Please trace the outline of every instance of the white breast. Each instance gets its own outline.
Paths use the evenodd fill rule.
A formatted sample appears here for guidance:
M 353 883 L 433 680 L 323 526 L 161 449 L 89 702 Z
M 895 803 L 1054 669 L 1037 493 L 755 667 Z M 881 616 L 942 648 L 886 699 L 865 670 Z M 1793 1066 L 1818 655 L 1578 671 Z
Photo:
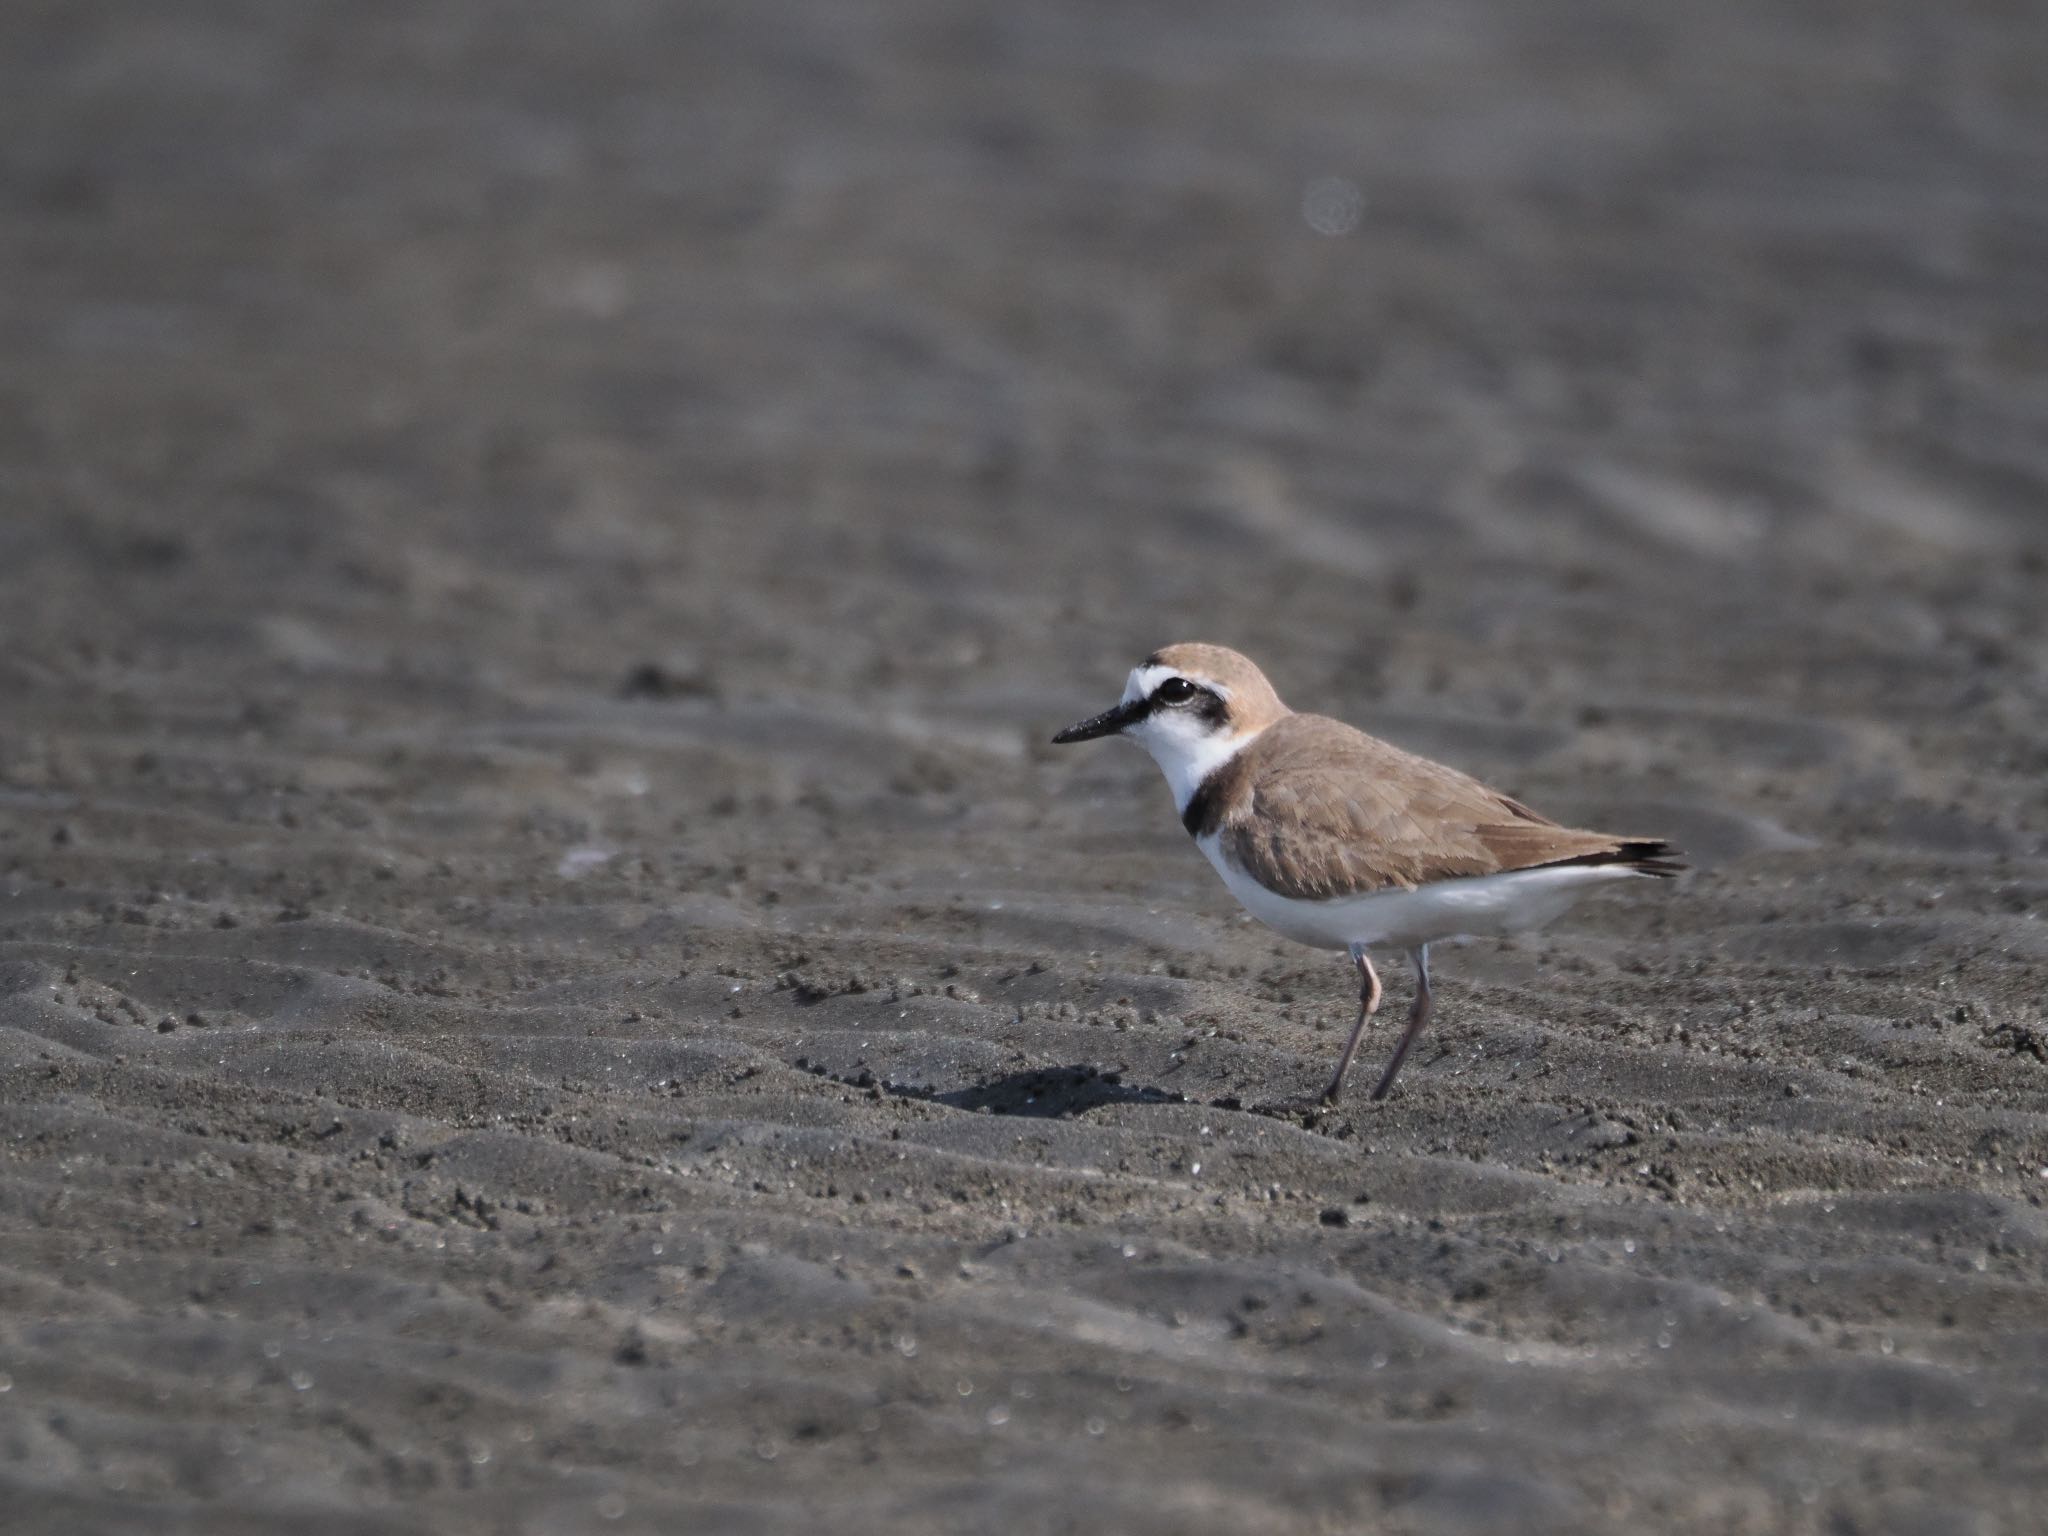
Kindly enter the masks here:
M 1196 841 L 1230 891 L 1251 915 L 1288 938 L 1319 948 L 1345 949 L 1354 944 L 1408 947 L 1455 937 L 1496 935 L 1527 931 L 1553 920 L 1590 891 L 1615 880 L 1638 878 L 1636 872 L 1619 865 L 1565 865 L 1438 881 L 1412 889 L 1396 889 L 1318 902 L 1277 896 L 1227 859 L 1219 836 L 1211 834 Z

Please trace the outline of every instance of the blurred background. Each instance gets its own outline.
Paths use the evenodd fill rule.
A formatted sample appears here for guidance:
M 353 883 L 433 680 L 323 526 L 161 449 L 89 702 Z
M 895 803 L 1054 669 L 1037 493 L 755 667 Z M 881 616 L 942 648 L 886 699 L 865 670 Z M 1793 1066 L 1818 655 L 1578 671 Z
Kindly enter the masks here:
M 1782 793 L 1784 759 L 1819 754 L 1816 719 L 1855 727 L 1857 761 L 1815 785 L 1805 832 L 1866 825 L 1873 798 L 1909 794 L 1983 843 L 2041 822 L 2040 749 L 2012 737 L 2041 707 L 2048 330 L 2048 26 L 2032 6 L 1722 6 L 1711 17 L 1580 0 L 1524 6 L 786 4 L 238 4 L 9 6 L 0 279 L 0 549 L 15 683 L 230 690 L 273 727 L 324 695 L 334 718 L 445 739 L 451 720 L 533 707 L 566 724 L 595 695 L 763 704 L 857 733 L 862 761 L 787 766 L 777 804 L 913 779 L 955 814 L 999 792 L 984 775 L 1110 692 L 1132 660 L 1176 638 L 1224 641 L 1264 661 L 1285 695 L 1495 772 L 1532 759 L 1498 721 L 1620 731 L 1572 780 L 1610 801 L 1654 770 L 1690 788 L 1707 737 L 1762 734 L 1738 799 Z M 1964 771 L 1936 789 L 1903 761 L 1913 731 Z M 802 819 L 753 829 L 772 846 L 816 836 Z
M 778 1138 L 822 1116 L 794 1062 L 930 1092 L 846 1110 L 854 1165 L 915 1108 L 948 1136 L 1040 1103 L 1039 1069 L 1117 1058 L 1132 1086 L 1247 1095 L 1325 1072 L 1345 983 L 1316 957 L 1243 930 L 1134 754 L 1044 748 L 1159 644 L 1201 638 L 1246 649 L 1287 696 L 1483 774 L 1558 814 L 1676 838 L 1710 869 L 1676 901 L 1589 918 L 1565 947 L 1459 956 L 1441 1010 L 1490 1107 L 1425 1062 L 1372 1138 L 1412 1179 L 1354 1220 L 1452 1228 L 1343 1271 L 1416 1316 L 1484 1314 L 1510 1349 L 1563 1339 L 1631 1372 L 1676 1293 L 1729 1296 L 1763 1316 L 1800 1281 L 1772 1366 L 1836 1347 L 1846 1374 L 1769 1375 L 1740 1336 L 1637 1400 L 1443 1345 L 1396 1394 L 1440 1439 L 1352 1438 L 1362 1367 L 1308 1420 L 1216 1400 L 1154 1326 L 1209 1305 L 1044 1260 L 1013 1296 L 1090 1294 L 1005 1355 L 995 1322 L 959 1323 L 958 1358 L 1121 1372 L 1111 1405 L 1166 1404 L 1118 1528 L 1258 1530 L 1395 1509 L 1416 1529 L 1770 1528 L 1793 1505 L 1857 1531 L 2018 1505 L 2016 1465 L 2040 1473 L 2040 1390 L 2013 1332 L 2040 1296 L 2042 895 L 2048 892 L 2048 8 L 2028 3 L 1350 3 L 516 0 L 13 0 L 0 10 L 0 954 L 16 1055 L 15 1252 L 5 1474 L 66 1530 L 231 1506 L 248 1518 L 497 1490 L 422 1529 L 519 1528 L 545 1491 L 553 1529 L 712 1508 L 731 1530 L 837 1467 L 876 1530 L 1051 1517 L 1041 1494 L 1132 1470 L 1088 1398 L 990 1493 L 981 1398 L 957 1442 L 924 1418 L 842 1441 L 815 1382 L 874 1365 L 803 1330 L 891 1296 L 877 1373 L 952 1361 L 911 1291 L 1015 1229 L 1098 1219 L 1011 1165 L 972 1202 L 795 1203 Z M 353 1446 L 261 1342 L 314 1316 L 353 1318 L 307 1381 L 466 1326 L 586 1395 L 546 1407 L 511 1366 L 449 1365 L 463 1413 L 364 1380 Z M 1359 1144 L 1304 1138 L 1245 1185 L 1305 1190 L 1301 1229 L 1174 1227 L 1188 1265 L 1332 1268 Z M 665 1291 L 641 1225 L 663 1220 L 731 1242 L 841 1266 L 821 1291 L 750 1281 L 689 1305 L 702 1345 L 619 1342 Z M 1584 1291 L 1470 1289 L 1597 1207 Z M 1186 1191 L 1189 1125 L 1167 1124 L 1117 1198 L 1147 1232 Z M 1486 1041 L 1567 1059 L 1570 1113 L 1631 1117 L 1590 1152 Z M 1809 1193 L 1904 1186 L 1942 1197 L 1837 1233 Z M 945 1001 L 886 1042 L 856 1012 L 890 985 Z M 1837 1459 L 1828 1423 L 1880 1424 L 1911 1456 Z M 1655 1261 L 1627 1233 L 1653 1197 L 1693 1235 Z M 1686 1456 L 1643 1456 L 1636 1425 L 1688 1401 Z M 456 1179 L 399 1152 L 494 1126 Z M 1676 1089 L 1641 1064 L 1703 1040 L 1728 1052 Z M 548 1278 L 508 1257 L 521 1200 L 553 1250 Z M 678 1123 L 730 1144 L 681 1195 Z M 633 1439 L 682 1401 L 720 1440 Z M 750 1108 L 688 1062 L 751 1063 Z M 1843 1268 L 1813 1297 L 1803 1279 L 1823 1226 Z M 1215 1411 L 1239 1462 L 1173 1434 Z M 390 1265 L 389 1294 L 341 1285 L 365 1252 Z M 1095 1143 L 1047 1141 L 1042 1160 L 1113 1164 Z M 1112 1119 L 1138 1111 L 1092 1089 L 1062 1105 Z M 260 1270 L 276 1313 L 220 1289 Z
M 1847 667 L 1829 687 L 1868 688 L 1883 651 L 1937 648 L 1973 621 L 1929 581 L 2038 577 L 2048 273 L 2043 25 L 2032 6 L 1733 6 L 1686 16 L 1581 0 L 1530 6 L 721 4 L 10 5 L 5 20 L 6 549 L 24 634 L 75 625 L 182 653 L 256 636 L 435 673 L 608 674 L 585 647 L 685 651 L 737 689 L 1058 688 L 1173 637 L 1216 636 L 1286 662 L 1298 689 L 1426 690 L 1439 664 L 1487 711 L 1622 643 L 1646 691 L 1702 659 L 1671 610 L 1703 611 L 1729 666 L 1786 666 L 1782 625 L 1798 624 L 1802 665 Z M 1847 613 L 1844 589 L 1895 575 L 1916 594 Z

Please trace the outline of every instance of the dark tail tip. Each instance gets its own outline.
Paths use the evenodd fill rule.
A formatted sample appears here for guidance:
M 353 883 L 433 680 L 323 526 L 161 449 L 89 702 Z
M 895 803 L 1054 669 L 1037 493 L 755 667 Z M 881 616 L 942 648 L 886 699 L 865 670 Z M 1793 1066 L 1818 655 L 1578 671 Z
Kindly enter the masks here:
M 1680 859 L 1681 851 L 1664 840 L 1626 840 L 1617 851 L 1614 860 L 1641 874 L 1663 878 L 1676 876 L 1690 868 Z
M 1587 854 L 1560 860 L 1540 867 L 1581 866 L 1621 866 L 1632 872 L 1668 879 L 1690 868 L 1679 857 L 1681 851 L 1665 841 L 1652 839 L 1622 839 L 1614 847 Z

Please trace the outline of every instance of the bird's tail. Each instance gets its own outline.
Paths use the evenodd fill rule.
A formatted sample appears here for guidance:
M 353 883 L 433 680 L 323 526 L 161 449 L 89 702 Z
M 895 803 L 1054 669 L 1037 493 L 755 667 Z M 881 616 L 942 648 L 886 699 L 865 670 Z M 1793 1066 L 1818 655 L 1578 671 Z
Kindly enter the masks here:
M 1654 839 L 1617 838 L 1611 847 L 1578 856 L 1556 861 L 1555 865 L 1596 866 L 1620 866 L 1634 873 L 1661 878 L 1674 877 L 1690 868 L 1679 857 L 1682 851 L 1665 841 Z
M 1661 878 L 1673 877 L 1689 868 L 1680 857 L 1682 851 L 1665 841 L 1652 839 L 1629 839 L 1622 842 L 1610 861 L 1619 863 L 1638 873 Z

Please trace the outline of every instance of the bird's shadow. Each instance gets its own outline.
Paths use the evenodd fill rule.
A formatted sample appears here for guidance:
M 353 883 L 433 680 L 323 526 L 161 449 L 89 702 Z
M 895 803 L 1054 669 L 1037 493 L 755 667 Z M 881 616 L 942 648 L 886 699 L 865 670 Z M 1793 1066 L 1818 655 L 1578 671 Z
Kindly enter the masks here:
M 1155 1105 L 1205 1104 L 1213 1108 L 1262 1116 L 1327 1133 L 1333 1126 L 1333 1108 L 1317 1101 L 1297 1100 L 1246 1103 L 1233 1094 L 1210 1100 L 1192 1099 L 1180 1091 L 1124 1083 L 1121 1070 L 1082 1063 L 1028 1069 L 950 1090 L 877 1078 L 870 1069 L 845 1077 L 802 1059 L 796 1064 L 803 1070 L 870 1092 L 943 1105 L 971 1113 L 1046 1119 L 1075 1119 L 1105 1105 L 1128 1104 Z
M 968 1111 L 1033 1118 L 1060 1119 L 1075 1118 L 1107 1104 L 1180 1104 L 1190 1102 L 1183 1093 L 1124 1083 L 1120 1072 L 1084 1064 L 1032 1068 L 946 1092 L 900 1084 L 890 1086 L 888 1092 Z
M 1192 1099 L 1182 1092 L 1123 1083 L 1120 1071 L 1082 1064 L 1031 1069 L 946 1092 L 895 1084 L 885 1091 L 969 1111 L 1031 1118 L 1072 1119 L 1111 1104 L 1174 1105 L 1205 1104 L 1212 1108 L 1252 1114 L 1318 1130 L 1331 1126 L 1332 1107 L 1313 1099 L 1247 1103 L 1232 1094 L 1211 1100 Z

